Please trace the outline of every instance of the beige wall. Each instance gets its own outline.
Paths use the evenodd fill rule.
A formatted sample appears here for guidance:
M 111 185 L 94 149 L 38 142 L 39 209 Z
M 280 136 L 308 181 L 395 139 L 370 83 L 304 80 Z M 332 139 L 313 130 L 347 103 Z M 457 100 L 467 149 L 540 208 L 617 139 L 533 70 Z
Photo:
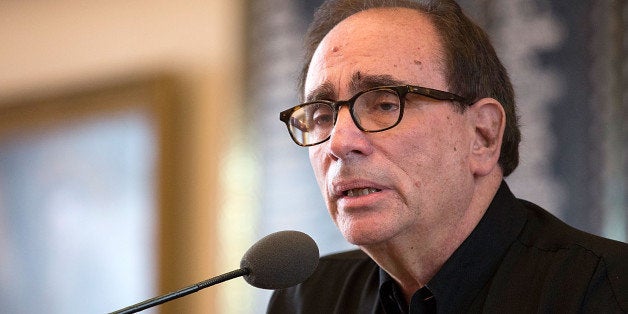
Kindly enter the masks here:
M 224 271 L 223 262 L 215 258 L 218 248 L 216 227 L 211 225 L 219 215 L 222 193 L 218 184 L 220 157 L 229 144 L 224 135 L 238 130 L 227 129 L 233 124 L 225 122 L 235 115 L 244 97 L 236 92 L 242 87 L 243 31 L 243 2 L 230 0 L 188 0 L 184 1 L 146 0 L 115 0 L 107 1 L 49 0 L 27 1 L 8 0 L 0 2 L 0 102 L 21 98 L 27 95 L 57 93 L 158 72 L 172 73 L 182 79 L 190 100 L 186 109 L 189 120 L 185 122 L 187 138 L 186 149 L 180 153 L 187 169 L 184 174 L 181 220 L 187 224 L 178 228 L 191 243 L 184 247 L 176 246 L 167 249 L 167 254 L 178 256 L 178 267 L 161 282 L 159 290 L 178 288 Z M 161 307 L 162 312 L 207 313 L 220 312 L 219 289 L 210 289 L 197 296 L 179 300 L 174 305 Z
M 0 1 L 0 37 L 2 41 L 0 48 L 0 96 L 12 95 L 27 90 L 38 90 L 99 79 L 105 76 L 115 76 L 150 69 L 172 69 L 199 76 L 208 76 L 212 71 L 220 76 L 237 69 L 241 53 L 242 11 L 238 1 L 216 0 L 190 0 L 175 4 L 170 1 L 83 1 L 62 0 L 58 1 Z M 233 74 L 224 79 L 233 80 Z

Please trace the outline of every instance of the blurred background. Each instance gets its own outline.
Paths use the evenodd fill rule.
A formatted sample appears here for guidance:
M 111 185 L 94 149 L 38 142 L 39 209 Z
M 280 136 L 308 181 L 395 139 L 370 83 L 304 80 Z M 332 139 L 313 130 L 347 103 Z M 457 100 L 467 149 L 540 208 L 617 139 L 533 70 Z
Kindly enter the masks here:
M 98 313 L 109 312 L 234 269 L 249 246 L 268 233 L 288 229 L 305 231 L 317 241 L 322 254 L 350 249 L 329 219 L 309 165 L 306 149 L 295 146 L 278 117 L 279 111 L 297 104 L 296 80 L 299 69 L 302 38 L 313 11 L 322 1 L 272 0 L 104 1 L 48 0 L 30 1 L 0 0 L 0 269 L 0 308 L 3 313 Z M 610 238 L 627 241 L 628 58 L 628 3 L 624 0 L 557 1 L 542 0 L 460 0 L 469 15 L 487 30 L 515 85 L 523 130 L 520 167 L 507 180 L 516 196 L 535 202 L 575 227 Z M 263 313 L 270 291 L 258 290 L 237 279 L 144 312 L 151 313 Z

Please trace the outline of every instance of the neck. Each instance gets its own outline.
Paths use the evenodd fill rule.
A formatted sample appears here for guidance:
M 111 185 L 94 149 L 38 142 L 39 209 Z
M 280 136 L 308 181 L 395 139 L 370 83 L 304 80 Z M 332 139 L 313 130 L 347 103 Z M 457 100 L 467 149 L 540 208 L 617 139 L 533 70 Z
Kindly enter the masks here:
M 436 227 L 432 226 L 418 226 L 414 229 L 399 235 L 386 242 L 361 247 L 367 254 L 395 280 L 402 290 L 408 304 L 414 293 L 429 282 L 436 274 L 447 260 L 470 234 L 482 218 L 501 183 L 502 176 L 488 176 L 477 180 L 474 192 L 469 202 L 468 207 L 456 221 L 443 226 Z

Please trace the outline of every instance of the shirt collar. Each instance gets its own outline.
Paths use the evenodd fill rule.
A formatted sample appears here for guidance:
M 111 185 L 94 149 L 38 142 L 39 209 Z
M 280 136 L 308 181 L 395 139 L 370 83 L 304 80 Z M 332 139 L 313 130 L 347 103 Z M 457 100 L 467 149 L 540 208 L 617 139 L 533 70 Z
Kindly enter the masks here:
M 521 231 L 526 220 L 524 211 L 515 209 L 519 206 L 504 180 L 501 185 L 483 217 L 473 231 L 445 263 L 435 276 L 427 284 L 428 289 L 433 293 L 437 304 L 438 311 L 454 312 L 458 309 L 466 309 L 479 293 L 487 284 L 510 245 Z M 380 294 L 393 279 L 380 267 Z

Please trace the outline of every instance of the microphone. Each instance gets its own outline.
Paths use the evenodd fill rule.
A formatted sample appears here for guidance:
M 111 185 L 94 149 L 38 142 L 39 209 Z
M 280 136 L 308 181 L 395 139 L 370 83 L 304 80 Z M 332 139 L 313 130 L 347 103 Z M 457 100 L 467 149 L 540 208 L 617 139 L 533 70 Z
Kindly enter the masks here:
M 319 251 L 317 246 L 313 239 L 304 233 L 296 231 L 281 231 L 269 235 L 263 238 L 253 245 L 244 255 L 240 264 L 241 269 L 249 269 L 250 273 L 243 278 L 251 285 L 259 288 L 268 289 L 281 289 L 290 287 L 305 281 L 313 272 L 318 265 L 319 257 Z
M 319 259 L 319 250 L 314 240 L 306 234 L 298 231 L 280 231 L 265 236 L 248 249 L 241 260 L 239 269 L 205 280 L 182 289 L 135 304 L 109 314 L 125 314 L 134 313 L 184 296 L 225 281 L 242 276 L 252 286 L 264 289 L 282 289 L 296 285 L 306 280 L 316 269 Z

